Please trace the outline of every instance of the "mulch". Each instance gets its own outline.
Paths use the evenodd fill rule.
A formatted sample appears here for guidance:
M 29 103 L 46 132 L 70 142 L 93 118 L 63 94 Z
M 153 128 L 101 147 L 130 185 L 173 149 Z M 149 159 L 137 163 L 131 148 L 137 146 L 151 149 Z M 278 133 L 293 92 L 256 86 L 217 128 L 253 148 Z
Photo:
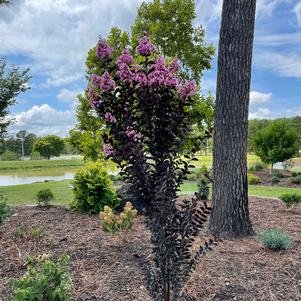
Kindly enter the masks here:
M 46 210 L 35 207 L 16 207 L 12 216 L 0 226 L 0 301 L 12 300 L 12 293 L 8 285 L 8 280 L 13 277 L 20 277 L 26 270 L 26 259 L 29 255 L 36 256 L 46 253 L 55 259 L 66 250 L 71 258 L 72 295 L 76 301 L 100 300 L 105 301 L 150 301 L 137 259 L 137 257 L 150 254 L 149 235 L 143 223 L 143 217 L 139 217 L 132 233 L 126 238 L 106 236 L 100 229 L 100 223 L 97 216 L 84 216 L 70 211 L 62 207 L 50 207 Z M 196 300 L 207 300 L 222 301 L 226 300 L 253 301 L 301 300 L 301 205 L 296 206 L 293 210 L 286 210 L 280 201 L 268 199 L 252 198 L 250 202 L 250 211 L 254 228 L 257 232 L 263 229 L 281 228 L 293 236 L 295 241 L 293 247 L 287 251 L 271 251 L 264 249 L 255 237 L 224 241 L 203 259 L 185 288 L 188 294 Z M 37 226 L 43 229 L 41 240 L 37 241 L 30 235 L 31 229 Z M 24 237 L 15 238 L 15 234 L 18 227 L 24 233 Z
M 292 173 L 291 171 L 281 170 L 274 170 L 273 173 L 276 172 L 278 172 L 282 174 L 282 178 L 278 179 L 281 181 L 279 183 L 275 184 L 274 185 L 271 181 L 271 177 L 270 170 L 268 169 L 264 169 L 262 170 L 253 172 L 253 174 L 260 178 L 262 182 L 257 185 L 270 186 L 296 188 L 298 188 L 298 186 L 301 190 L 301 184 L 295 184 L 291 182 L 292 178 Z

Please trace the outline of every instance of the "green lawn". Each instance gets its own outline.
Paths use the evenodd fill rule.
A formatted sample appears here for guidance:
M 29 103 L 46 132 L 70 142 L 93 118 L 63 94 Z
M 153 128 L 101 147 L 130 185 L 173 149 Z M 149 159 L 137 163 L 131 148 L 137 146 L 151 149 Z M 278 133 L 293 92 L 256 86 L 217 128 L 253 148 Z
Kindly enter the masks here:
M 71 202 L 73 198 L 73 194 L 72 189 L 70 186 L 72 181 L 70 180 L 65 180 L 63 181 L 54 182 L 38 183 L 29 184 L 10 186 L 0 186 L 0 194 L 5 195 L 9 199 L 10 203 L 14 205 L 29 204 L 35 204 L 36 194 L 39 190 L 50 188 L 55 196 L 54 204 L 67 205 Z
M 15 161 L 0 161 L 0 171 L 11 170 L 36 169 L 52 168 L 71 167 L 79 167 L 84 165 L 84 160 L 78 159 L 70 159 L 68 160 L 37 160 Z
M 73 199 L 73 194 L 71 184 L 73 180 L 65 180 L 65 181 L 38 183 L 10 186 L 0 186 L 0 194 L 7 196 L 10 201 L 12 205 L 31 204 L 35 204 L 35 198 L 36 194 L 39 190 L 48 188 L 52 190 L 55 196 L 55 200 L 52 204 L 68 205 Z M 278 187 L 256 186 L 249 186 L 249 196 L 278 197 L 285 193 L 301 193 L 299 188 L 286 188 Z M 194 182 L 188 182 L 183 184 L 181 194 L 190 194 L 194 193 L 197 189 L 197 184 Z
M 249 188 L 249 195 L 252 196 L 272 197 L 277 198 L 281 195 L 287 193 L 294 193 L 301 194 L 300 188 L 292 188 L 278 187 L 250 185 Z M 194 182 L 188 182 L 184 184 L 183 184 L 181 193 L 186 194 L 190 194 L 194 193 L 197 189 L 197 184 Z

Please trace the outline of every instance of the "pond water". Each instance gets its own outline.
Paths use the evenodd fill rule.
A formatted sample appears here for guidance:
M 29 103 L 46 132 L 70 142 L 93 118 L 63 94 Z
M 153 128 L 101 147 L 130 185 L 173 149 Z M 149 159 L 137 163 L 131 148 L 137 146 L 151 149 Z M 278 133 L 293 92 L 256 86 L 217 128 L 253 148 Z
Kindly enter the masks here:
M 27 175 L 22 174 L 18 175 L 18 174 L 11 175 L 7 174 L 3 175 L 4 174 L 0 175 L 0 186 L 9 186 L 23 184 L 28 184 L 37 182 L 54 181 L 60 181 L 64 180 L 73 179 L 75 175 L 75 171 L 68 171 L 58 175 L 48 175 L 44 176 L 40 175 Z

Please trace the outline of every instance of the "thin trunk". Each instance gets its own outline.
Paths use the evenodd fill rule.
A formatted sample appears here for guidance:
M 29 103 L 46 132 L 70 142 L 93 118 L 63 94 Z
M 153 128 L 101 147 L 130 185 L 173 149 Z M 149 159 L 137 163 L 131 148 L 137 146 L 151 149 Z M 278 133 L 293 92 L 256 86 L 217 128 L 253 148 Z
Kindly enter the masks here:
M 273 167 L 273 162 L 270 167 L 270 175 L 272 175 Z
M 256 0 L 224 0 L 223 7 L 219 45 L 217 86 L 215 110 L 215 127 L 213 145 L 213 211 L 210 223 L 211 232 L 216 235 L 224 237 L 235 237 L 249 235 L 254 233 L 250 222 L 248 204 L 247 161 L 247 148 L 248 114 L 251 73 L 252 52 L 254 31 Z

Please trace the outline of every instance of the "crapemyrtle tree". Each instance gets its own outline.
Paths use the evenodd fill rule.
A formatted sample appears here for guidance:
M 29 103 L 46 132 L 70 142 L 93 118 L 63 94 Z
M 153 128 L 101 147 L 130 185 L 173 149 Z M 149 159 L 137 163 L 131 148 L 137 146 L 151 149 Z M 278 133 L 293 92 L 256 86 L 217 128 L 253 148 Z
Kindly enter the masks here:
M 95 109 L 98 115 L 105 123 L 102 135 L 104 143 L 103 150 L 106 158 L 110 158 L 120 167 L 122 176 L 125 182 L 131 184 L 132 193 L 145 205 L 146 221 L 151 233 L 151 240 L 153 247 L 153 257 L 143 265 L 150 294 L 154 300 L 184 300 L 181 296 L 183 285 L 189 276 L 194 270 L 199 259 L 217 241 L 210 239 L 195 250 L 195 239 L 211 211 L 207 204 L 198 202 L 197 197 L 181 202 L 177 201 L 177 194 L 191 167 L 192 161 L 196 160 L 193 155 L 199 148 L 205 137 L 199 137 L 191 151 L 182 157 L 186 136 L 192 131 L 192 122 L 189 112 L 189 108 L 193 102 L 197 89 L 196 82 L 189 80 L 184 80 L 179 73 L 179 62 L 177 58 L 166 62 L 151 43 L 146 33 L 141 39 L 136 49 L 136 60 L 128 49 L 124 50 L 116 60 L 112 59 L 114 51 L 104 40 L 100 40 L 96 48 L 96 54 L 100 65 L 105 70 L 102 75 L 92 74 L 87 89 L 91 106 Z

